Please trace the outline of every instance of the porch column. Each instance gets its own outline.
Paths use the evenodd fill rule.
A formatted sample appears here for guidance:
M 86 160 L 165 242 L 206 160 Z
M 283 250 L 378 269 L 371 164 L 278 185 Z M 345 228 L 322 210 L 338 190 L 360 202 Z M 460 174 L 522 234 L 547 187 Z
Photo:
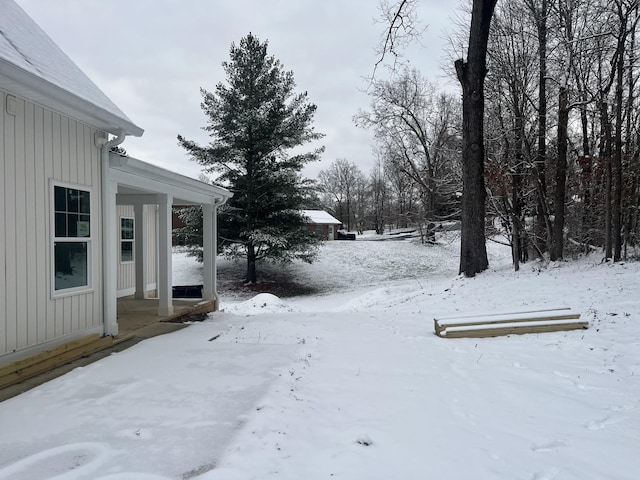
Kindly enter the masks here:
M 214 301 L 214 310 L 218 310 L 217 284 L 216 282 L 217 274 L 216 265 L 217 245 L 216 210 L 215 206 L 211 204 L 202 205 L 203 217 L 203 256 L 204 264 L 203 295 L 203 300 Z
M 102 245 L 103 259 L 102 263 L 103 275 L 103 293 L 104 336 L 117 336 L 118 332 L 117 313 L 117 274 L 116 270 L 118 258 L 117 244 L 118 232 L 117 225 L 116 198 L 118 186 L 116 182 L 106 180 L 103 199 L 103 226 Z
M 159 260 L 158 283 L 158 288 L 159 306 L 158 315 L 163 316 L 171 315 L 173 313 L 172 296 L 172 260 L 171 253 L 172 244 L 171 240 L 172 228 L 172 208 L 173 198 L 171 194 L 159 194 L 158 230 L 159 234 L 158 249 Z
M 148 282 L 147 273 L 147 263 L 148 261 L 146 253 L 147 234 L 146 230 L 147 224 L 147 210 L 144 204 L 136 204 L 134 207 L 134 226 L 135 230 L 134 237 L 135 253 L 134 251 L 135 267 L 135 299 L 144 299 L 148 298 L 147 289 Z

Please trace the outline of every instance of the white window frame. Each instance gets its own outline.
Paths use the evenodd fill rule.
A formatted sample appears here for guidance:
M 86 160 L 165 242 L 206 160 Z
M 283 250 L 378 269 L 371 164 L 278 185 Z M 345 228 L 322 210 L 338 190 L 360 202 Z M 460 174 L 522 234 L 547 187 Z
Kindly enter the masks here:
M 89 186 L 76 184 L 54 180 L 50 180 L 50 204 L 49 208 L 50 212 L 50 267 L 51 297 L 53 299 L 90 292 L 94 291 L 93 270 L 93 243 L 95 232 L 97 225 L 95 213 L 95 201 L 93 189 Z M 90 235 L 85 237 L 56 237 L 55 208 L 55 187 L 59 187 L 88 192 L 90 205 L 89 212 L 89 224 Z M 55 256 L 55 247 L 56 243 L 77 243 L 82 242 L 87 243 L 87 285 L 80 286 L 57 290 L 55 284 L 56 277 Z
M 119 224 L 119 259 L 121 264 L 131 264 L 135 263 L 135 218 L 127 216 L 121 216 Z M 132 238 L 128 239 L 123 238 L 122 220 L 126 220 L 131 220 L 133 228 L 132 229 Z M 123 243 L 131 243 L 131 250 L 132 260 L 122 261 L 122 247 Z

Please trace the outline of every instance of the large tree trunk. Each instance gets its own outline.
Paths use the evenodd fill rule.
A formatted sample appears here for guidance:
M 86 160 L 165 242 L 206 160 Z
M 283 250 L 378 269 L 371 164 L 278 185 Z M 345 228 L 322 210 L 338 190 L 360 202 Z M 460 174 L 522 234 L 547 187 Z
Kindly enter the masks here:
M 632 133 L 632 115 L 634 100 L 634 90 L 635 80 L 634 76 L 635 64 L 635 23 L 633 28 L 630 33 L 629 58 L 627 73 L 627 86 L 628 90 L 626 104 L 627 117 L 625 149 L 625 156 L 628 160 L 631 177 L 631 187 L 630 194 L 625 200 L 625 204 L 623 210 L 624 237 L 623 242 L 624 247 L 623 258 L 627 259 L 627 249 L 629 244 L 633 238 L 633 207 L 636 202 L 636 194 L 638 187 L 638 177 L 634 167 L 637 162 L 637 155 L 632 155 L 632 146 L 633 142 Z
M 248 283 L 257 283 L 256 263 L 256 259 L 255 246 L 250 242 L 247 246 L 247 269 L 245 281 Z
M 637 245 L 636 231 L 638 228 L 638 223 L 640 215 L 640 138 L 640 134 L 637 134 L 635 142 L 635 152 L 631 161 L 632 176 L 631 195 L 629 199 L 629 211 L 625 231 L 627 238 L 625 242 L 625 250 L 627 244 L 631 243 L 632 244 Z
M 472 277 L 488 268 L 485 233 L 485 201 L 486 195 L 484 177 L 484 84 L 486 73 L 486 58 L 488 38 L 493 11 L 497 0 L 473 0 L 472 14 L 467 62 L 458 59 L 455 63 L 456 73 L 462 87 L 463 97 L 463 187 L 461 221 L 461 249 L 459 273 L 463 273 L 468 277 Z
M 522 188 L 523 166 L 523 154 L 524 130 L 522 109 L 518 100 L 515 106 L 515 110 L 517 113 L 515 123 L 515 164 L 512 169 L 512 182 L 513 186 L 512 197 L 514 257 L 514 270 L 519 271 L 520 262 L 526 262 L 528 259 L 526 235 L 526 231 L 522 211 Z
M 581 232 L 580 239 L 582 243 L 586 245 L 591 243 L 591 233 L 594 213 L 592 210 L 591 181 L 592 173 L 592 165 L 591 150 L 589 141 L 588 120 L 586 103 L 587 101 L 587 95 L 585 91 L 582 94 L 582 100 L 585 105 L 581 106 L 580 111 L 583 151 L 583 155 L 580 161 L 581 173 L 580 178 L 581 182 L 582 200 L 582 209 Z
M 520 228 L 519 207 L 520 201 L 519 197 L 520 183 L 520 176 L 519 172 L 515 171 L 512 174 L 512 258 L 515 271 L 519 271 L 520 266 L 521 250 L 522 246 L 520 241 L 521 233 Z
M 566 186 L 567 158 L 568 128 L 569 109 L 568 106 L 568 94 L 566 86 L 561 86 L 559 91 L 557 143 L 556 183 L 554 197 L 554 219 L 552 237 L 552 245 L 550 256 L 552 261 L 561 260 L 563 257 L 564 235 Z
M 622 158 L 623 151 L 622 136 L 622 128 L 623 122 L 622 113 L 623 107 L 624 65 L 626 35 L 621 34 L 626 31 L 626 18 L 618 6 L 620 19 L 622 26 L 617 48 L 618 55 L 617 66 L 616 99 L 616 122 L 615 145 L 615 154 L 613 158 L 613 193 L 614 195 L 612 209 L 612 228 L 613 260 L 616 262 L 621 260 L 622 242 Z
M 604 241 L 605 259 L 612 259 L 612 211 L 611 207 L 612 201 L 612 170 L 611 165 L 612 149 L 611 126 L 608 114 L 608 104 L 604 101 L 600 105 L 601 127 L 602 132 L 601 135 L 600 157 L 604 163 L 605 168 L 604 183 L 604 217 L 605 221 L 604 230 Z
M 536 185 L 536 229 L 535 233 L 537 250 L 541 253 L 550 250 L 552 232 L 552 228 L 548 212 L 547 199 L 546 164 L 547 106 L 546 90 L 547 72 L 546 62 L 547 48 L 547 23 L 548 5 L 547 0 L 542 0 L 541 10 L 535 13 L 537 26 L 538 38 L 539 72 L 537 146 L 535 169 L 537 178 Z M 534 4 L 531 8 L 535 8 Z

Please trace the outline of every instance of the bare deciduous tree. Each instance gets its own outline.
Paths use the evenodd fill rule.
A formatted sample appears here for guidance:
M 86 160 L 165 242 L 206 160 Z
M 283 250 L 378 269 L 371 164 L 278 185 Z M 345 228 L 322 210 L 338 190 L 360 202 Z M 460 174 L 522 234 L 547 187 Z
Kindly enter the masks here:
M 364 175 L 361 171 L 353 162 L 349 162 L 345 159 L 336 159 L 327 170 L 322 170 L 319 174 L 319 189 L 325 198 L 324 205 L 331 205 L 329 208 L 337 217 L 350 231 L 355 219 L 354 214 L 358 211 L 357 200 L 358 189 L 365 183 L 364 179 Z
M 485 200 L 486 196 L 484 176 L 484 82 L 486 75 L 486 60 L 489 31 L 495 5 L 497 0 L 473 0 L 472 12 L 467 59 L 460 59 L 455 62 L 456 73 L 463 90 L 463 187 L 461 217 L 461 251 L 459 272 L 472 277 L 488 268 L 485 233 Z

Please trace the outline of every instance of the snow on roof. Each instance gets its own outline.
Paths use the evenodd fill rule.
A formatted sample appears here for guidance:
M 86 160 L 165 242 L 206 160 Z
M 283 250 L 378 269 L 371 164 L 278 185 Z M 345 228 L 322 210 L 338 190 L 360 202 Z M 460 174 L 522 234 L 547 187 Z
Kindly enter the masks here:
M 303 215 L 310 219 L 310 223 L 321 224 L 342 224 L 342 222 L 338 220 L 325 211 L 321 210 L 302 210 Z
M 13 0 L 1 0 L 0 5 L 0 78 L 18 94 L 55 109 L 59 109 L 66 114 L 78 114 L 79 119 L 85 121 L 89 119 L 98 120 L 93 125 L 115 134 L 118 129 L 124 129 L 126 133 L 141 136 L 144 131 L 136 126 L 80 69 Z

